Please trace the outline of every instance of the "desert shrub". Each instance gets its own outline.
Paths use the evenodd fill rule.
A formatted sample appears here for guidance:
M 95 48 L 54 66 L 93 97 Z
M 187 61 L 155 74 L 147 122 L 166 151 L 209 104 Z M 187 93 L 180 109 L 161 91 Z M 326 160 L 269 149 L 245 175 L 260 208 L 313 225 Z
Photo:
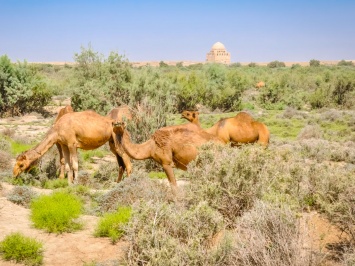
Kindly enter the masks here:
M 42 111 L 43 107 L 50 101 L 52 95 L 52 91 L 50 91 L 46 84 L 38 73 L 29 67 L 26 62 L 13 64 L 6 54 L 0 57 L 0 113 L 2 116 L 7 115 L 17 115 L 32 111 Z
M 187 210 L 174 205 L 161 202 L 153 203 L 153 201 L 142 202 L 134 207 L 131 221 L 127 229 L 127 238 L 129 242 L 129 248 L 127 253 L 126 260 L 128 265 L 226 265 L 231 251 L 231 243 L 224 238 L 217 246 L 211 247 L 213 244 L 213 239 L 223 228 L 223 220 L 219 213 L 211 209 L 204 201 L 193 207 Z
M 247 145 L 239 149 L 235 149 L 226 147 L 219 147 L 211 145 L 206 145 L 201 148 L 198 158 L 189 165 L 189 171 L 182 175 L 190 180 L 190 185 L 187 186 L 186 198 L 189 203 L 194 205 L 201 201 L 205 201 L 213 208 L 217 210 L 222 214 L 226 221 L 227 226 L 233 227 L 238 217 L 253 206 L 255 200 L 262 195 L 263 187 L 263 182 L 267 181 L 268 176 L 262 177 L 265 173 L 267 160 L 269 156 L 265 150 L 260 147 Z
M 7 139 L 2 136 L 6 136 L 2 134 L 0 139 L 0 151 L 7 152 L 11 152 L 11 145 L 9 141 L 7 141 Z
M 7 196 L 7 199 L 12 202 L 17 204 L 22 205 L 26 207 L 29 207 L 31 200 L 37 196 L 37 193 L 34 192 L 31 188 L 32 187 L 22 186 L 15 186 L 10 192 Z
M 30 207 L 31 209 L 31 219 L 35 227 L 41 229 L 45 229 L 46 231 L 56 233 L 69 232 L 80 229 L 83 226 L 78 222 L 73 219 L 78 218 L 81 213 L 82 209 L 82 203 L 76 196 L 66 193 L 61 192 L 57 192 L 51 195 L 43 195 L 33 200 Z
M 330 121 L 332 122 L 340 120 L 342 117 L 342 115 L 340 111 L 333 109 L 329 110 L 328 110 L 322 113 L 321 112 L 320 119 L 323 121 Z
M 352 61 L 348 61 L 343 60 L 339 61 L 337 65 L 340 66 L 353 66 L 354 65 Z
M 94 234 L 97 237 L 108 237 L 111 239 L 112 243 L 116 243 L 117 240 L 121 238 L 125 231 L 124 227 L 126 226 L 129 221 L 131 217 L 131 211 L 132 211 L 131 207 L 126 207 L 122 206 L 124 207 L 119 207 L 119 208 L 116 212 L 112 213 L 107 213 L 100 219 L 96 228 Z
M 235 265 L 307 265 L 311 262 L 309 256 L 301 256 L 303 251 L 302 246 L 298 244 L 299 230 L 298 222 L 294 213 L 288 207 L 278 207 L 259 201 L 258 200 L 253 208 L 239 219 L 234 240 L 233 259 Z
M 6 129 L 2 130 L 1 135 L 3 135 L 9 138 L 13 138 L 15 134 L 15 129 L 13 128 L 4 128 Z
M 320 61 L 315 59 L 311 59 L 313 60 L 310 60 L 309 65 L 312 67 L 319 67 L 320 65 Z
M 99 212 L 103 213 L 116 210 L 118 206 L 127 206 L 131 205 L 137 201 L 145 201 L 149 200 L 158 201 L 165 201 L 171 196 L 171 192 L 169 188 L 166 184 L 162 184 L 159 180 L 150 180 L 145 173 L 141 172 L 136 173 L 136 170 L 129 178 L 125 178 L 123 181 L 116 185 L 116 187 L 98 198 Z
M 11 233 L 5 237 L 3 241 L 0 242 L 0 253 L 4 260 L 13 260 L 17 263 L 22 263 L 26 265 L 41 265 L 43 260 L 43 244 L 33 238 L 27 237 L 20 233 Z
M 303 119 L 307 117 L 307 114 L 304 112 L 299 111 L 292 107 L 286 107 L 284 111 L 279 117 L 286 119 L 299 118 Z
M 350 141 L 342 144 L 335 142 L 319 139 L 304 139 L 299 142 L 294 146 L 295 150 L 301 154 L 306 158 L 316 160 L 317 162 L 330 161 L 340 162 L 342 161 L 354 164 L 355 162 L 355 143 Z
M 75 65 L 72 81 L 72 86 L 74 89 L 71 99 L 71 103 L 74 109 L 79 111 L 82 110 L 92 109 L 104 115 L 114 107 L 121 105 L 121 103 L 129 103 L 129 93 L 127 84 L 131 82 L 132 77 L 131 70 L 128 60 L 114 52 L 110 53 L 107 58 L 93 50 L 91 46 L 87 48 L 81 47 L 81 53 L 75 54 L 74 58 L 77 64 Z
M 306 125 L 301 131 L 297 137 L 298 140 L 301 140 L 314 138 L 318 139 L 322 138 L 323 134 L 322 130 L 319 125 Z
M 94 173 L 93 178 L 99 182 L 102 183 L 109 181 L 116 180 L 118 175 L 118 168 L 117 164 L 111 163 L 102 163 L 104 164 L 100 164 L 99 169 Z
M 286 66 L 284 62 L 281 62 L 276 60 L 274 61 L 273 61 L 267 64 L 267 67 L 272 68 L 284 67 Z
M 4 171 L 9 170 L 11 170 L 12 164 L 11 162 L 12 158 L 11 154 L 8 153 L 8 152 L 0 150 L 0 170 Z

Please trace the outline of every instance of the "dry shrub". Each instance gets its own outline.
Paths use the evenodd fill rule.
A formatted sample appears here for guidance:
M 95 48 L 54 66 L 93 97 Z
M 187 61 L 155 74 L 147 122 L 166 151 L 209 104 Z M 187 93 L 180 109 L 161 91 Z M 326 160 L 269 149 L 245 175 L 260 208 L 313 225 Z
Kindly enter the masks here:
M 297 137 L 298 140 L 310 139 L 313 138 L 318 139 L 322 138 L 323 134 L 322 130 L 319 125 L 306 125 L 301 131 Z
M 4 128 L 6 129 L 2 130 L 1 134 L 10 138 L 13 138 L 15 134 L 15 129 L 11 128 Z
M 10 171 L 12 167 L 11 162 L 12 157 L 11 154 L 5 151 L 0 150 L 0 170 L 3 171 Z
M 24 207 L 28 208 L 32 199 L 37 196 L 37 193 L 32 190 L 31 187 L 23 186 L 15 186 L 9 193 L 7 196 L 7 199 L 12 202 L 16 204 L 26 206 Z
M 299 119 L 303 119 L 308 117 L 307 113 L 299 111 L 297 109 L 290 107 L 286 107 L 283 113 L 280 115 L 278 117 L 286 119 L 293 119 L 291 118 Z
M 142 202 L 134 207 L 132 218 L 127 230 L 127 237 L 130 244 L 126 258 L 128 265 L 226 265 L 229 260 L 231 252 L 231 242 L 224 240 L 216 247 L 211 250 L 210 243 L 214 236 L 223 229 L 223 220 L 220 214 L 212 209 L 204 202 L 199 203 L 189 209 L 179 208 L 175 205 L 161 202 L 147 201 L 149 202 Z
M 298 222 L 294 213 L 288 207 L 276 207 L 257 200 L 253 209 L 243 215 L 239 221 L 236 231 L 233 252 L 233 265 L 242 265 L 246 266 L 253 265 L 263 265 L 268 266 L 279 265 L 292 266 L 310 265 L 310 259 L 309 255 L 302 254 L 302 248 L 298 243 L 299 230 L 298 227 Z
M 0 138 L 0 151 L 2 151 L 10 153 L 11 151 L 11 145 L 9 141 L 8 141 L 4 138 Z
M 319 162 L 326 161 L 333 161 L 338 162 L 343 161 L 349 163 L 355 164 L 355 142 L 349 141 L 345 143 L 341 143 L 324 140 L 318 139 L 305 139 L 307 140 L 302 140 L 294 145 L 296 151 L 300 153 L 305 157 L 309 159 L 313 159 Z
M 106 163 L 100 164 L 99 168 L 95 173 L 93 177 L 94 177 L 94 179 L 100 183 L 105 183 L 108 181 L 116 180 L 118 175 L 118 168 L 117 164 L 105 162 Z
M 99 212 L 103 213 L 106 212 L 116 210 L 118 206 L 129 206 L 136 202 L 141 200 L 144 201 L 152 200 L 155 201 L 165 201 L 171 197 L 171 193 L 170 189 L 167 185 L 162 183 L 157 180 L 153 180 L 148 178 L 146 173 L 137 171 L 130 176 L 131 177 L 126 178 L 116 186 L 116 187 L 100 197 L 98 200 L 99 208 Z
M 320 119 L 323 121 L 329 121 L 333 122 L 341 119 L 343 115 L 342 112 L 334 109 L 330 109 L 332 110 L 328 110 L 322 113 L 321 112 Z
M 239 149 L 227 147 L 216 146 L 212 144 L 208 144 L 201 147 L 200 152 L 196 160 L 189 165 L 189 170 L 183 175 L 190 180 L 190 184 L 186 188 L 186 196 L 188 204 L 194 205 L 201 201 L 206 201 L 213 208 L 219 211 L 226 220 L 227 226 L 231 227 L 242 213 L 249 209 L 253 206 L 255 199 L 261 197 L 264 184 L 269 178 L 267 164 L 270 156 L 269 152 L 258 146 L 247 145 Z

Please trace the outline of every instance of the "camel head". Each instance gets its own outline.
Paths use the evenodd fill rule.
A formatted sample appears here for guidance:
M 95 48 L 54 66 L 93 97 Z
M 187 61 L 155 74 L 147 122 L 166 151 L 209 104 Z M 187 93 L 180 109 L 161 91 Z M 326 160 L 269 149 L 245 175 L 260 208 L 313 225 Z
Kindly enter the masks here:
M 21 153 L 16 159 L 16 161 L 15 165 L 13 169 L 13 176 L 16 177 L 22 173 L 23 172 L 28 171 L 37 164 L 37 160 L 34 161 L 29 159 L 29 158 L 25 153 Z
M 198 117 L 199 113 L 198 111 L 194 111 L 184 110 L 181 114 L 181 118 L 187 119 L 188 121 L 193 122 Z
M 126 127 L 126 123 L 124 122 L 119 122 L 117 121 L 112 123 L 113 128 L 113 132 L 119 135 L 122 135 L 123 134 Z

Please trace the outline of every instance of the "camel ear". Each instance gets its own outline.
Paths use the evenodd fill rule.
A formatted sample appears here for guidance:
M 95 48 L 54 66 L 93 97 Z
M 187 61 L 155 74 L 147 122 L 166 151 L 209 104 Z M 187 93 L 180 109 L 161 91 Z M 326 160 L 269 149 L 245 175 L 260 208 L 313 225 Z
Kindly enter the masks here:
M 17 160 L 26 160 L 27 158 L 25 154 L 20 154 L 17 158 Z

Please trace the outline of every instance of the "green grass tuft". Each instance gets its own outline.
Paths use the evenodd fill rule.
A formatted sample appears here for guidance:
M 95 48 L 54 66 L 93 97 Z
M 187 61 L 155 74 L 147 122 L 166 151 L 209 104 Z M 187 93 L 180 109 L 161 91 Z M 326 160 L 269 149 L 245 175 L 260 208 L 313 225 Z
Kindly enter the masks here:
M 69 232 L 81 229 L 82 225 L 74 220 L 79 217 L 82 212 L 82 202 L 74 195 L 66 193 L 61 192 L 57 192 L 51 195 L 43 195 L 32 201 L 31 206 L 32 213 L 31 214 L 31 219 L 35 227 L 41 229 L 45 229 L 46 231 L 56 233 Z
M 110 237 L 112 242 L 112 243 L 116 243 L 119 238 L 121 238 L 124 233 L 124 231 L 123 226 L 127 224 L 129 221 L 131 217 L 131 207 L 120 207 L 117 212 L 113 213 L 106 213 L 100 220 L 94 234 L 97 237 Z
M 34 239 L 25 236 L 20 233 L 13 233 L 6 236 L 4 240 L 0 242 L 0 252 L 3 259 L 8 260 L 14 260 L 18 263 L 22 263 L 26 265 L 38 265 L 42 264 L 43 258 L 43 243 L 39 242 Z
M 46 189 L 51 189 L 64 188 L 68 186 L 68 182 L 67 179 L 56 179 L 52 180 L 47 180 L 43 183 L 42 187 Z

